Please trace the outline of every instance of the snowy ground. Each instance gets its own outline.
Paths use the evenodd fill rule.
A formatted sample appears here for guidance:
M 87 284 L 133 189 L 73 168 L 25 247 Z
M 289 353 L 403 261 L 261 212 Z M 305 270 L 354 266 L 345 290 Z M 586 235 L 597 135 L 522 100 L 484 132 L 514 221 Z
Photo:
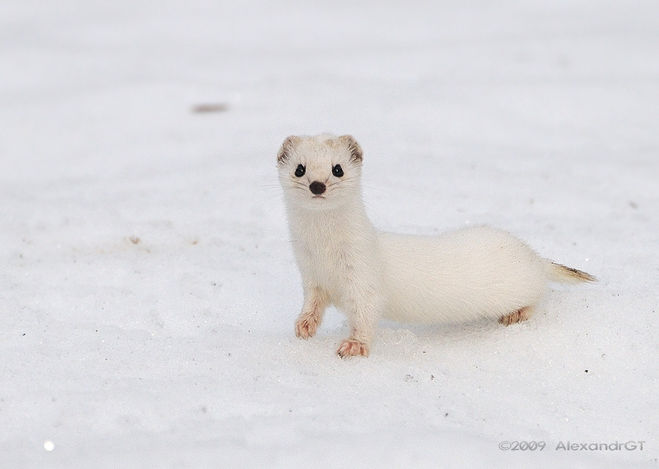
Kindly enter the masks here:
M 659 267 L 659 5 L 656 1 L 432 2 L 253 2 L 132 2 L 4 0 L 0 6 L 0 457 L 2 467 L 485 467 L 656 467 L 659 456 L 657 310 Z M 292 256 L 273 158 L 285 135 L 325 131 L 354 134 L 365 149 L 365 197 L 370 217 L 382 229 L 425 234 L 469 224 L 491 223 L 519 235 L 544 255 L 598 275 L 598 285 L 555 289 L 532 321 L 508 329 L 489 323 L 426 328 L 383 322 L 370 358 L 341 361 L 333 353 L 348 329 L 341 314 L 331 310 L 317 338 L 306 342 L 295 339 L 292 326 L 302 301 L 299 280 Z M 617 442 L 645 440 L 644 451 L 556 451 L 558 442 Z M 499 441 L 546 441 L 543 452 L 500 451 Z M 223 113 L 194 113 L 192 107 L 206 102 L 229 105 Z

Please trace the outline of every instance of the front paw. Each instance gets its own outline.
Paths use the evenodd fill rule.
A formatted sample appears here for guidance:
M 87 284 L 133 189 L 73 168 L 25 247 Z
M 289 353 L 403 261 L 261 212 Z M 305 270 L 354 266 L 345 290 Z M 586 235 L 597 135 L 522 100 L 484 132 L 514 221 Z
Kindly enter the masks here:
M 347 339 L 342 342 L 336 353 L 342 358 L 348 358 L 354 356 L 360 356 L 369 357 L 369 345 L 365 343 L 359 341 L 355 339 Z
M 303 313 L 297 320 L 295 326 L 295 332 L 296 336 L 303 339 L 307 339 L 314 336 L 317 330 L 320 319 L 318 315 L 311 313 Z

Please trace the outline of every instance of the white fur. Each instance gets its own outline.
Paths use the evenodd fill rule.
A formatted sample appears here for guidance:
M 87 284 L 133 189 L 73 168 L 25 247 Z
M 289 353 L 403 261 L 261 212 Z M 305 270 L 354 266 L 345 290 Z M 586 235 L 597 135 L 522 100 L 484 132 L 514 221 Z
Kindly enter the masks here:
M 332 303 L 346 314 L 351 328 L 351 335 L 339 349 L 340 356 L 366 354 L 380 316 L 401 321 L 431 323 L 469 320 L 483 317 L 496 319 L 524 308 L 529 311 L 543 296 L 549 279 L 559 267 L 540 257 L 522 242 L 506 232 L 488 227 L 467 228 L 434 237 L 379 233 L 368 220 L 361 198 L 361 150 L 352 137 L 320 135 L 313 137 L 288 137 L 279 153 L 279 174 L 285 197 L 293 248 L 303 281 L 304 304 L 295 328 L 297 335 L 306 339 L 314 334 L 326 307 Z M 323 198 L 314 197 L 308 186 L 314 181 L 324 182 L 328 188 Z M 332 167 L 339 163 L 345 172 L 339 179 L 332 174 Z M 299 179 L 294 173 L 300 163 L 307 171 Z
M 384 233 L 379 236 L 380 256 L 384 272 L 383 277 L 387 307 L 383 312 L 384 316 L 395 320 L 430 323 L 473 320 L 484 317 L 496 319 L 525 307 L 535 305 L 543 295 L 547 284 L 547 269 L 549 262 L 541 258 L 522 242 L 506 232 L 488 227 L 475 227 L 447 233 L 437 237 L 396 235 Z

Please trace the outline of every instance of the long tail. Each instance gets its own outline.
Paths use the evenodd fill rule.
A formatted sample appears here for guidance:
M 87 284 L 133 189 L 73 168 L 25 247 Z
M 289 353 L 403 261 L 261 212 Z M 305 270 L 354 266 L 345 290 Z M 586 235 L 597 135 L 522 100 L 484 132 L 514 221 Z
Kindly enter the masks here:
M 562 283 L 596 282 L 597 278 L 592 275 L 580 270 L 562 265 L 554 262 L 550 261 L 550 267 L 549 272 L 551 280 Z

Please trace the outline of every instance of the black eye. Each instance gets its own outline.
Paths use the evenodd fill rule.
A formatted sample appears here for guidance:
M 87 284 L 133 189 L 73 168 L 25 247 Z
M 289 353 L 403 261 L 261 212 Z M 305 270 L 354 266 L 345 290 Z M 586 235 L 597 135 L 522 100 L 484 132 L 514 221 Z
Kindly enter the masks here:
M 305 166 L 299 164 L 296 169 L 295 172 L 295 176 L 298 177 L 302 177 L 305 173 Z
M 343 170 L 339 164 L 338 164 L 334 166 L 333 165 L 332 171 L 333 175 L 337 177 L 342 177 L 344 174 Z

